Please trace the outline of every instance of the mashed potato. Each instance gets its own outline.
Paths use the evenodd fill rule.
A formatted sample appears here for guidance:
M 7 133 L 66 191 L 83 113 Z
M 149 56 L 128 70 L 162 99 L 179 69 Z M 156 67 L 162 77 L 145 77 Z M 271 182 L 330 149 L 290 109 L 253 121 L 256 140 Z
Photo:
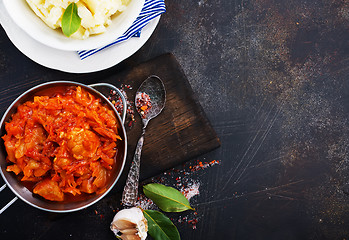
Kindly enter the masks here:
M 71 35 L 72 38 L 81 39 L 85 39 L 94 34 L 99 34 L 106 31 L 106 27 L 111 24 L 111 16 L 124 11 L 131 0 L 26 0 L 29 5 L 38 17 L 39 16 L 50 28 L 54 29 L 61 28 L 61 21 L 63 13 L 70 3 L 75 2 L 78 7 L 78 14 L 81 19 L 81 25 L 78 31 Z

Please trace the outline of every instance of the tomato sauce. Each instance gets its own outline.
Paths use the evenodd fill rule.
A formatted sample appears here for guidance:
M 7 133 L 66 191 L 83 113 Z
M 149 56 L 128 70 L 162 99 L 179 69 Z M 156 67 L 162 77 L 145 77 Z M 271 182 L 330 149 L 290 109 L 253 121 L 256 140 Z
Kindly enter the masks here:
M 111 174 L 116 165 L 116 157 L 121 138 L 118 133 L 118 122 L 113 110 L 103 104 L 100 99 L 78 86 L 78 87 L 61 88 L 49 94 L 35 96 L 33 100 L 20 105 L 10 121 L 5 124 L 6 135 L 2 137 L 6 148 L 8 165 L 6 170 L 13 173 L 35 194 L 52 201 L 64 201 L 76 197 L 104 192 Z

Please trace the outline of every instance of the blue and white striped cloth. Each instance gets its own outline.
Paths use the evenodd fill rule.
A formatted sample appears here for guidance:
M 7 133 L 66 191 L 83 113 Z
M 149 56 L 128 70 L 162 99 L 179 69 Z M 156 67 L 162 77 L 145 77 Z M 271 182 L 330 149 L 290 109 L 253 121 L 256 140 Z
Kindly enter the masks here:
M 121 36 L 118 38 L 113 42 L 103 47 L 97 48 L 97 49 L 78 51 L 78 54 L 81 60 L 82 60 L 96 53 L 114 45 L 122 42 L 127 40 L 132 37 L 140 37 L 141 32 L 142 28 L 148 24 L 151 20 L 157 17 L 163 13 L 166 12 L 166 9 L 164 0 L 145 0 L 145 3 L 140 14 L 129 29 Z

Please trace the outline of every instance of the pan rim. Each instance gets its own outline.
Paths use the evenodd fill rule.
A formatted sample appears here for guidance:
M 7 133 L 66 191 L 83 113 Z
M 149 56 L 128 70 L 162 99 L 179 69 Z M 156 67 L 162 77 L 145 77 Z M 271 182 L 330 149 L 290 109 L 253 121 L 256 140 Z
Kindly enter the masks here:
M 0 122 L 0 131 L 2 132 L 4 128 L 5 122 L 8 117 L 8 115 L 18 102 L 27 96 L 34 92 L 35 96 L 35 91 L 46 86 L 50 87 L 54 87 L 54 85 L 67 84 L 65 85 L 79 86 L 83 87 L 96 94 L 106 103 L 111 107 L 117 117 L 121 129 L 123 134 L 123 138 L 124 144 L 123 151 L 124 151 L 121 165 L 117 175 L 108 189 L 95 199 L 90 202 L 78 207 L 69 209 L 50 209 L 45 207 L 39 206 L 31 202 L 26 199 L 14 188 L 5 175 L 1 166 L 0 173 L 6 184 L 16 196 L 29 205 L 38 209 L 50 212 L 61 213 L 65 213 L 78 211 L 86 208 L 96 203 L 106 196 L 114 187 L 120 178 L 123 172 L 126 163 L 127 151 L 127 137 L 125 128 L 120 116 L 117 111 L 113 104 L 108 100 L 106 96 L 94 88 L 82 83 L 72 81 L 62 80 L 55 81 L 51 81 L 40 84 L 33 87 L 29 89 L 24 92 L 13 101 L 6 110 L 3 115 Z M 56 202 L 49 202 L 53 204 Z

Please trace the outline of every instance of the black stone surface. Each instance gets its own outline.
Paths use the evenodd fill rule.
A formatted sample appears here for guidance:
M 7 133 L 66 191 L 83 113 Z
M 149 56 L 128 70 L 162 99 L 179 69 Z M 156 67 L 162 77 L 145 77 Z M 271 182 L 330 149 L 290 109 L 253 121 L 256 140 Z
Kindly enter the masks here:
M 349 31 L 349 2 L 345 0 L 221 0 L 213 1 L 205 0 L 191 1 L 166 1 L 167 10 L 149 41 L 135 54 L 117 66 L 100 72 L 88 74 L 70 74 L 45 68 L 31 61 L 14 47 L 1 28 L 0 33 L 0 107 L 2 114 L 9 104 L 24 90 L 39 83 L 54 80 L 65 79 L 91 83 L 109 77 L 114 73 L 133 66 L 167 52 L 173 53 L 181 65 L 191 85 L 221 141 L 221 147 L 174 170 L 171 177 L 167 174 L 160 176 L 166 183 L 176 185 L 178 176 L 200 183 L 200 194 L 192 198 L 191 202 L 198 214 L 186 213 L 171 216 L 183 239 L 345 239 L 349 236 L 349 198 L 348 194 L 349 172 Z M 115 239 L 108 227 L 118 207 L 119 193 L 113 192 L 99 203 L 79 212 L 66 214 L 54 214 L 41 211 L 18 201 L 0 216 L 0 239 Z M 190 166 L 196 165 L 198 161 L 207 162 L 218 160 L 220 164 L 191 173 Z M 12 194 L 6 189 L 1 195 L 1 204 L 11 199 Z M 198 220 L 195 230 L 184 218 Z M 190 171 L 187 176 L 182 171 Z

